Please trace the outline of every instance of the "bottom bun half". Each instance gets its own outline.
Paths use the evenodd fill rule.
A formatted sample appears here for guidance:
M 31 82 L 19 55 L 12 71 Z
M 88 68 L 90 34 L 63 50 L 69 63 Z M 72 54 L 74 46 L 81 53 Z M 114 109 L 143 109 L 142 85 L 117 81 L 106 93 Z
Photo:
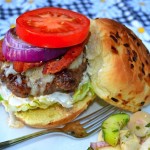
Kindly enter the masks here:
M 87 96 L 85 99 L 74 104 L 72 108 L 65 108 L 58 104 L 55 104 L 46 109 L 37 109 L 25 111 L 17 112 L 15 114 L 16 117 L 25 124 L 32 127 L 37 128 L 52 128 L 57 126 L 62 125 L 71 121 L 74 119 L 85 110 L 86 110 L 89 104 L 93 101 L 95 97 L 93 96 Z

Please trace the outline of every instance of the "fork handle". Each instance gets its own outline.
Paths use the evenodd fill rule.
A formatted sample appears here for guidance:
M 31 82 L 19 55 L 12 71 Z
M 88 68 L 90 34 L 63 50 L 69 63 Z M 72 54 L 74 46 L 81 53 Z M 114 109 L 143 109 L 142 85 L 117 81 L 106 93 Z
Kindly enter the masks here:
M 11 146 L 15 145 L 24 141 L 26 141 L 33 138 L 43 135 L 50 133 L 57 132 L 61 132 L 61 129 L 59 128 L 55 128 L 57 129 L 48 129 L 37 132 L 27 135 L 21 137 L 6 141 L 2 142 L 0 142 L 0 150 L 3 148 L 7 148 Z

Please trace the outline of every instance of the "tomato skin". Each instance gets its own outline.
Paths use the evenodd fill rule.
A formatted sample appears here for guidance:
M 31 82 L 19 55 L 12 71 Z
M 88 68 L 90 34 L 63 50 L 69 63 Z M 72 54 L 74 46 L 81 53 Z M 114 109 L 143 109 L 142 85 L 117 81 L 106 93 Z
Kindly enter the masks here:
M 16 31 L 19 37 L 26 42 L 36 46 L 43 47 L 55 48 L 68 47 L 76 45 L 82 43 L 86 38 L 88 36 L 90 23 L 89 19 L 84 16 L 84 15 L 64 9 L 60 8 L 47 7 L 49 8 L 43 8 L 27 12 L 18 17 L 16 21 Z M 53 24 L 49 23 L 53 19 L 55 24 L 55 20 L 50 15 L 50 19 L 48 18 L 47 20 L 42 18 L 44 21 L 45 25 L 37 27 L 36 23 L 39 24 L 38 21 L 39 20 L 38 15 L 48 14 L 49 12 L 53 14 L 55 14 L 59 16 L 64 16 L 57 19 L 57 17 L 56 20 L 56 26 L 57 24 L 60 26 L 61 24 L 60 30 L 58 27 L 58 32 L 49 31 L 49 28 L 53 30 L 53 27 L 56 31 L 57 30 Z M 30 18 L 34 20 L 36 22 L 32 21 L 29 25 L 27 20 L 30 20 Z M 62 20 L 62 22 L 58 23 L 59 21 L 58 19 Z M 69 29 L 69 27 L 73 28 L 74 29 Z M 68 20 L 66 22 L 66 16 Z M 48 22 L 49 24 L 46 24 L 45 22 Z M 47 29 L 47 32 L 44 31 Z M 37 22 L 36 20 L 37 17 Z

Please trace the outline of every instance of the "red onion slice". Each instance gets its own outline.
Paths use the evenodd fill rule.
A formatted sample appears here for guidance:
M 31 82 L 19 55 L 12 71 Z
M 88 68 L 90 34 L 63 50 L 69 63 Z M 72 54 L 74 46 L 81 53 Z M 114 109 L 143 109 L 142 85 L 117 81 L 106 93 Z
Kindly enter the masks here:
M 4 57 L 8 60 L 13 61 L 31 62 L 47 61 L 58 57 L 65 54 L 68 49 L 69 48 L 42 48 L 33 46 L 23 41 L 16 35 L 15 28 L 11 29 L 6 33 L 2 46 L 2 49 Z
M 109 144 L 103 141 L 98 141 L 100 142 L 91 142 L 90 146 L 93 150 L 97 150 L 95 149 L 105 147 L 109 146 Z

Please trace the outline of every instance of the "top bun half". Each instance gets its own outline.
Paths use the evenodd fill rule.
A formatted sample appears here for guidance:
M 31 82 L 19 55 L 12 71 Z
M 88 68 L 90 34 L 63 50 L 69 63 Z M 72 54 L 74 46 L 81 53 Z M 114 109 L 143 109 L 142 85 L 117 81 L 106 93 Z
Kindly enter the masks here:
M 148 50 L 144 45 L 140 39 L 129 29 L 123 25 L 113 20 L 104 18 L 102 19 L 96 19 L 91 21 L 91 26 L 90 30 L 91 34 L 89 41 L 87 45 L 87 57 L 89 61 L 89 67 L 88 71 L 91 77 L 91 81 L 94 89 L 97 95 L 104 100 L 109 103 L 122 109 L 127 110 L 133 112 L 137 111 L 142 108 L 142 106 L 146 105 L 150 103 L 150 54 Z

